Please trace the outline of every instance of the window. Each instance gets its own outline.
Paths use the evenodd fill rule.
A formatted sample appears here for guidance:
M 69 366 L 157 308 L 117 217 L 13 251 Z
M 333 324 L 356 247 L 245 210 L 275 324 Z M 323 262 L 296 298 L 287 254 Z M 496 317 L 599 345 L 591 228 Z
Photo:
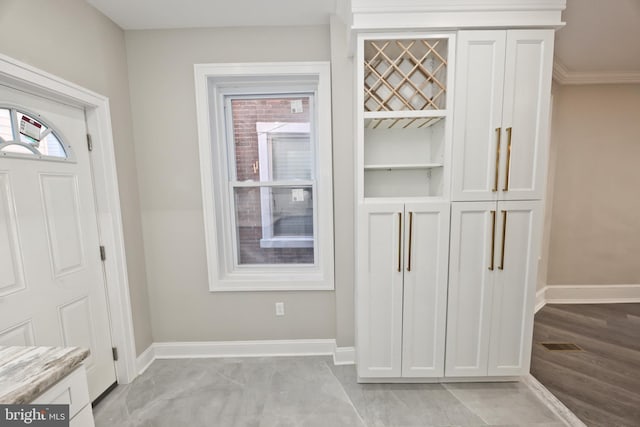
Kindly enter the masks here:
M 333 225 L 329 67 L 328 63 L 285 63 L 281 64 L 220 64 L 196 65 L 197 100 L 204 214 L 210 284 L 211 291 L 317 289 L 333 289 Z
M 63 145 L 59 136 L 51 127 L 46 125 L 37 114 L 30 114 L 11 107 L 0 107 L 0 155 L 6 157 L 18 157 L 45 160 L 72 160 L 71 147 Z
M 313 148 L 309 115 L 309 105 L 312 105 L 312 96 L 301 99 L 280 98 L 283 111 L 282 122 L 256 122 L 258 158 L 258 167 L 261 181 L 275 183 L 275 191 L 262 187 L 260 204 L 262 236 L 260 240 L 260 248 L 306 248 L 295 251 L 288 251 L 292 256 L 282 256 L 282 263 L 306 263 L 313 262 L 313 219 L 313 196 L 315 184 L 313 165 Z M 299 101 L 307 108 L 307 114 L 301 107 L 300 112 L 288 112 L 287 108 Z M 286 122 L 286 117 L 303 121 L 299 122 Z M 262 103 L 275 100 L 278 98 L 266 98 Z M 286 186 L 292 182 L 296 183 L 297 187 Z

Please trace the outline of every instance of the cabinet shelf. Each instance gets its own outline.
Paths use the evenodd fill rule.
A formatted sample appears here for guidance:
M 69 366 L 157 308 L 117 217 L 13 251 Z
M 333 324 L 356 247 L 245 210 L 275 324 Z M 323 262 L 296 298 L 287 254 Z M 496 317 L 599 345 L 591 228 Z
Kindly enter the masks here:
M 369 117 L 369 115 L 365 113 L 364 125 L 365 129 L 416 129 L 427 128 L 441 121 L 445 117 L 442 115 L 416 116 L 413 117 L 404 115 L 394 117 Z
M 430 169 L 434 168 L 443 167 L 443 163 L 418 163 L 414 164 L 376 164 L 364 165 L 364 169 L 367 170 L 411 170 Z

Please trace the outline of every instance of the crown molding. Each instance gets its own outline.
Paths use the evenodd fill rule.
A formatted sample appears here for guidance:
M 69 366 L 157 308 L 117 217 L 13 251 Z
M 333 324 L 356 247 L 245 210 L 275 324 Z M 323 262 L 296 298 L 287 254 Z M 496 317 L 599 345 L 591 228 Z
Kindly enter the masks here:
M 566 0 L 495 0 L 489 1 L 467 0 L 351 0 L 352 11 L 356 13 L 369 12 L 377 13 L 394 12 L 425 12 L 496 11 L 540 11 L 544 10 L 549 11 L 563 11 L 566 7 Z
M 559 85 L 580 85 L 603 84 L 640 84 L 640 72 L 613 72 L 609 71 L 595 72 L 583 72 L 571 71 L 561 62 L 555 57 L 553 71 L 553 78 Z
M 561 28 L 564 24 L 561 18 L 561 13 L 566 7 L 566 0 L 490 0 L 486 1 L 470 0 L 351 0 L 351 29 L 355 31 L 396 30 L 426 28 L 435 29 L 490 28 L 522 28 L 527 27 L 550 28 Z

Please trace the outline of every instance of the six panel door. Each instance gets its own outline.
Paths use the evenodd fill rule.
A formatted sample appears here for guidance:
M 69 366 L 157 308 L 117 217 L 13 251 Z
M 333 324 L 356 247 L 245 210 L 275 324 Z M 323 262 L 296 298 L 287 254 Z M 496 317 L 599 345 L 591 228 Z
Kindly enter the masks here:
M 86 129 L 83 109 L 61 104 L 0 85 L 0 100 L 3 104 L 24 106 L 30 113 L 53 126 L 75 153 L 75 159 L 55 161 L 42 160 L 26 155 L 22 158 L 1 157 L 0 165 L 0 345 L 53 346 L 76 346 L 90 349 L 90 355 L 85 361 L 91 398 L 95 399 L 116 381 L 112 352 L 109 318 L 102 264 L 99 255 L 99 237 L 89 155 L 86 145 Z

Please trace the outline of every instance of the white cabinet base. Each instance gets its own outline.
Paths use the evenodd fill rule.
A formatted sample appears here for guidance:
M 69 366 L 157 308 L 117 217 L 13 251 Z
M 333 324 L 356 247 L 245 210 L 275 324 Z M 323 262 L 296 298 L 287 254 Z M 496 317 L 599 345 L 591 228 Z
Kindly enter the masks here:
M 88 387 L 86 372 L 84 365 L 80 365 L 79 367 L 55 384 L 32 402 L 34 404 L 64 404 L 69 405 L 70 427 L 94 427 L 94 421 Z
M 439 383 L 453 383 L 476 382 L 516 382 L 520 381 L 522 377 L 518 376 L 485 376 L 483 377 L 452 377 L 430 378 L 420 377 L 412 378 L 403 377 L 391 378 L 371 378 L 357 377 L 357 382 L 362 384 L 375 383 L 402 384 L 409 384 L 426 383 L 430 384 Z
M 450 207 L 448 203 L 437 202 L 365 204 L 359 206 L 359 239 L 357 299 L 358 345 L 358 374 L 363 377 L 382 378 L 413 377 L 441 377 L 444 372 L 444 356 L 446 321 L 446 301 Z

